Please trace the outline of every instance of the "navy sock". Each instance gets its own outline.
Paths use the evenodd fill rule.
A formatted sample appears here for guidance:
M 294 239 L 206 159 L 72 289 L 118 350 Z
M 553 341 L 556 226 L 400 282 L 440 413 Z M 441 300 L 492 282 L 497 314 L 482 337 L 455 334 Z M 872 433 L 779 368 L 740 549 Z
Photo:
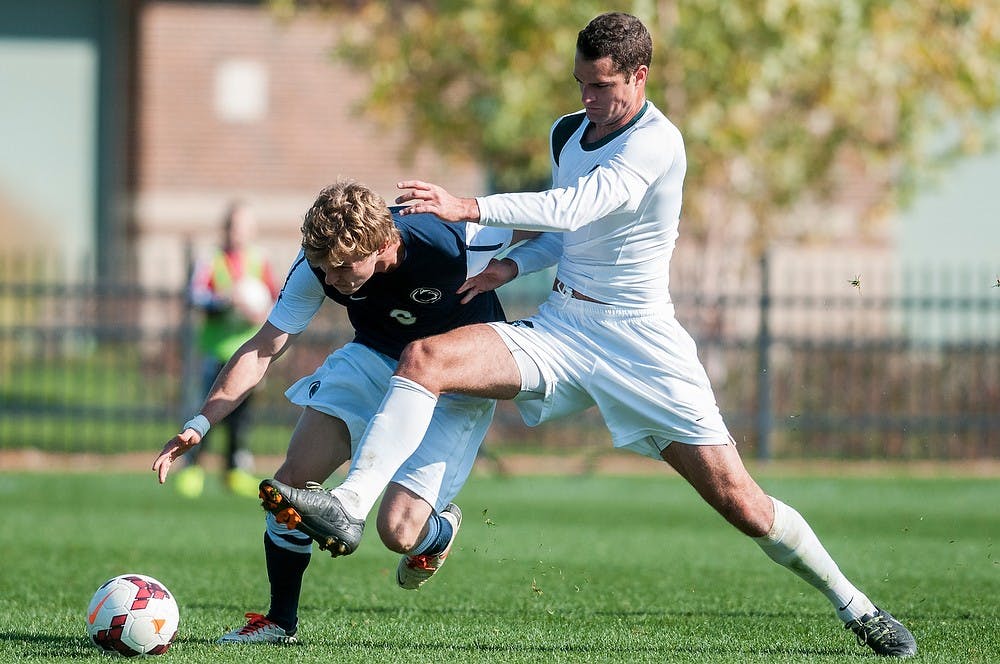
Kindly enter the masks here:
M 264 546 L 267 572 L 271 591 L 270 608 L 266 616 L 288 632 L 293 633 L 297 625 L 297 611 L 303 576 L 312 555 L 288 550 L 275 545 L 266 531 L 264 537 Z
M 424 540 L 416 547 L 411 555 L 436 555 L 445 551 L 453 535 L 453 527 L 450 521 L 438 514 L 432 514 L 428 521 L 428 533 Z

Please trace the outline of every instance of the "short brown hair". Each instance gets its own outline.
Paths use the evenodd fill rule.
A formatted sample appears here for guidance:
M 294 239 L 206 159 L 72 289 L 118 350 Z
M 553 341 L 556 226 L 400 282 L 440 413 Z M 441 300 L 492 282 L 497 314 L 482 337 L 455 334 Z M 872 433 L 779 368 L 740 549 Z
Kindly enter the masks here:
M 626 80 L 630 80 L 632 75 L 640 65 L 650 66 L 652 55 L 652 42 L 650 34 L 645 26 L 637 17 L 622 12 L 610 12 L 595 17 L 578 35 L 576 50 L 583 58 L 589 61 L 610 57 L 616 72 L 625 74 Z
M 388 207 L 383 199 L 366 186 L 345 178 L 323 189 L 305 215 L 301 228 L 302 238 L 301 245 L 307 260 L 315 265 L 327 262 L 340 263 L 350 259 L 369 255 L 378 251 L 400 237 Z

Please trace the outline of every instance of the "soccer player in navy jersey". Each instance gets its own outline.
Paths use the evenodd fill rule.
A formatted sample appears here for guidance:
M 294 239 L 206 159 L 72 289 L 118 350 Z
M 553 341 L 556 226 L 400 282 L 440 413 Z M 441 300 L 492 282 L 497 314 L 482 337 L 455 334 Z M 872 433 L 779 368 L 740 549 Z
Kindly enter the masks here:
M 879 655 L 911 656 L 918 650 L 913 636 L 896 618 L 878 607 L 844 575 L 799 512 L 766 493 L 747 472 L 722 417 L 693 340 L 675 318 L 668 286 L 670 260 L 678 233 L 686 158 L 681 132 L 644 94 L 652 53 L 652 37 L 637 17 L 609 12 L 594 18 L 578 35 L 574 72 L 584 109 L 555 121 L 550 132 L 553 185 L 548 191 L 499 194 L 475 198 L 455 197 L 439 186 L 418 180 L 401 182 L 398 203 L 410 203 L 404 214 L 433 214 L 448 221 L 473 220 L 490 227 L 547 231 L 531 244 L 549 249 L 559 260 L 553 292 L 535 316 L 511 323 L 477 324 L 413 342 L 404 352 L 383 405 L 360 443 L 361 457 L 338 488 L 304 502 L 294 492 L 282 495 L 284 510 L 295 510 L 301 502 L 321 540 L 337 540 L 348 554 L 360 536 L 359 528 L 347 527 L 368 513 L 390 474 L 419 442 L 439 400 L 457 394 L 516 400 L 525 422 L 532 425 L 598 406 L 616 446 L 667 462 L 732 525 L 751 538 L 771 558 L 822 592 L 846 628 Z M 509 256 L 499 262 L 512 278 L 525 264 Z
M 402 217 L 392 213 L 381 198 L 356 181 L 341 181 L 323 190 L 303 219 L 301 247 L 275 304 L 262 328 L 229 359 L 197 414 L 169 441 L 151 466 L 163 484 L 173 461 L 200 442 L 212 424 L 220 422 L 241 403 L 329 298 L 345 307 L 355 332 L 354 340 L 332 353 L 314 373 L 294 383 L 285 395 L 304 408 L 274 481 L 285 490 L 312 496 L 333 471 L 350 459 L 353 450 L 383 399 L 403 348 L 411 341 L 469 324 L 505 320 L 495 292 L 467 292 L 466 280 L 482 271 L 496 254 L 529 235 L 473 224 L 448 224 L 430 215 Z M 442 566 L 461 524 L 461 512 L 452 501 L 466 481 L 496 407 L 493 399 L 457 395 L 440 399 L 420 448 L 392 476 L 378 514 L 378 531 L 386 547 L 403 555 L 396 572 L 399 586 L 415 590 Z M 266 516 L 264 551 L 271 592 L 270 607 L 266 614 L 247 613 L 247 623 L 222 636 L 220 643 L 286 643 L 296 641 L 298 604 L 303 576 L 310 559 L 313 532 L 307 511 L 291 512 L 274 507 Z

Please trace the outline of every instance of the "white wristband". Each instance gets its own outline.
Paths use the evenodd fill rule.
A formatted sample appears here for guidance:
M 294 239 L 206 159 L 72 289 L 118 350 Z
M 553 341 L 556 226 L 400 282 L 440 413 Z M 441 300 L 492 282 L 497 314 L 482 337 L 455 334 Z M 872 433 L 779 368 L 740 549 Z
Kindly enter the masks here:
M 209 421 L 204 415 L 199 413 L 183 425 L 181 430 L 182 432 L 187 429 L 191 429 L 197 432 L 201 438 L 204 438 L 211 426 Z

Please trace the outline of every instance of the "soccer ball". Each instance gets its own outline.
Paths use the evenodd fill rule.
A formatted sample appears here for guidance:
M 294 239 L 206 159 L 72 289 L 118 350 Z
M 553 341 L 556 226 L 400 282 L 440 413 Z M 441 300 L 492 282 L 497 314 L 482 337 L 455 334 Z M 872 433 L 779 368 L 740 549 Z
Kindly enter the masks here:
M 162 583 L 151 577 L 139 574 L 126 574 L 109 579 L 95 593 L 87 608 L 87 629 L 92 642 L 104 651 L 127 656 L 163 654 L 168 650 L 177 632 L 179 620 L 178 608 L 173 596 Z
M 261 324 L 267 317 L 273 304 L 270 290 L 260 279 L 245 277 L 236 282 L 233 286 L 231 297 L 233 306 L 242 318 L 254 324 Z

